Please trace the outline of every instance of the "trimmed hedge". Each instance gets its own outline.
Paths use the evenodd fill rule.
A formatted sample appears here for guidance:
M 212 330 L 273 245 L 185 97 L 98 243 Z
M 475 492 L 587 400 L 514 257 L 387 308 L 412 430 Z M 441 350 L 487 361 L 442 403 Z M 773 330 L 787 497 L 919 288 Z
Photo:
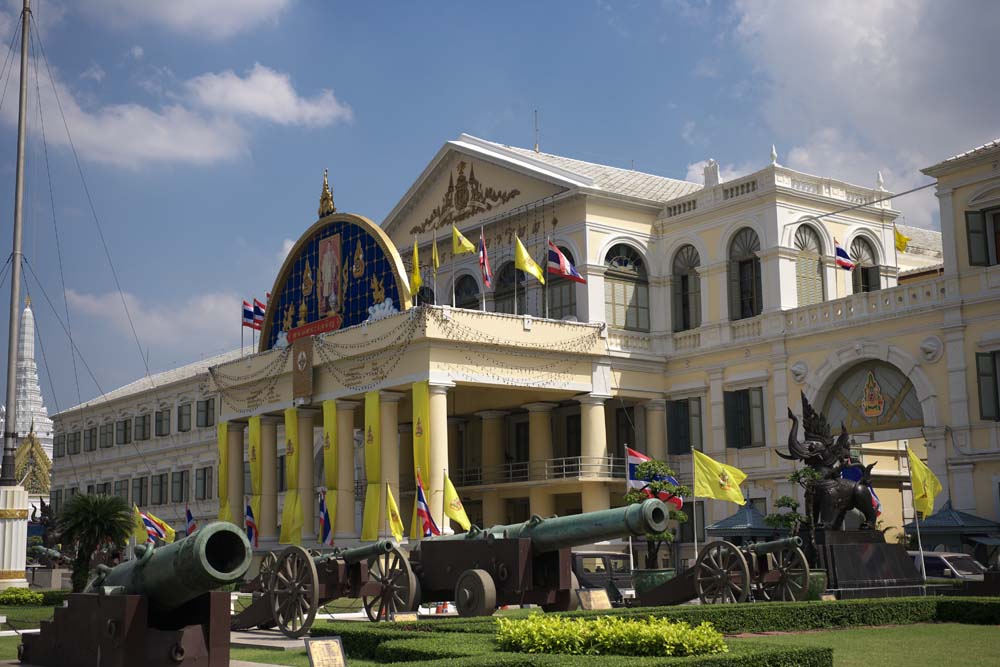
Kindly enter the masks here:
M 45 606 L 61 606 L 68 596 L 72 591 L 61 589 L 44 589 L 44 590 L 35 591 L 39 593 L 43 596 L 42 604 Z
M 14 587 L 0 591 L 0 605 L 9 606 L 40 606 L 43 601 L 43 596 L 39 593 L 23 588 L 12 588 Z

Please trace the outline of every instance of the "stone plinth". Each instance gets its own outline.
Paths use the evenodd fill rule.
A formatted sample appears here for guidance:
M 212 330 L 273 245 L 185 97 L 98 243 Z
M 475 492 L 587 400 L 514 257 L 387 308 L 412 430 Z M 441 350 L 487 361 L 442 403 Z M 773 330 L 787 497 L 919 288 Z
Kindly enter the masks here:
M 29 498 L 26 490 L 19 486 L 0 487 L 0 590 L 12 587 L 27 588 L 28 584 L 25 576 L 28 512 Z

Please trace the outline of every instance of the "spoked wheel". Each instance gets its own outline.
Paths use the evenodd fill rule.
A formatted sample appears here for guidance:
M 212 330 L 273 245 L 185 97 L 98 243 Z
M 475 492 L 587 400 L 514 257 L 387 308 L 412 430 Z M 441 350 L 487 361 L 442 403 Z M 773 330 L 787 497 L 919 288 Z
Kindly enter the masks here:
M 770 566 L 767 572 L 761 574 L 761 592 L 766 599 L 772 601 L 803 601 L 808 597 L 809 575 L 810 570 L 804 552 L 799 548 L 786 548 L 770 555 Z
M 370 580 L 379 585 L 379 592 L 373 596 L 362 596 L 365 611 L 371 621 L 376 622 L 391 619 L 396 612 L 410 611 L 414 608 L 417 592 L 417 581 L 406 556 L 395 546 L 391 551 L 379 555 L 369 560 L 368 564 Z
M 274 620 L 281 632 L 289 638 L 297 638 L 308 633 L 318 608 L 318 577 L 315 565 L 307 551 L 297 546 L 290 546 L 284 550 L 278 558 L 269 586 L 271 605 Z
M 259 566 L 258 580 L 259 582 L 259 590 L 266 592 L 268 591 L 278 558 L 274 552 L 268 552 L 262 559 Z
M 696 564 L 696 585 L 700 600 L 704 604 L 743 602 L 748 599 L 750 578 L 748 565 L 744 556 L 736 546 L 726 541 L 717 541 L 707 545 L 701 553 Z

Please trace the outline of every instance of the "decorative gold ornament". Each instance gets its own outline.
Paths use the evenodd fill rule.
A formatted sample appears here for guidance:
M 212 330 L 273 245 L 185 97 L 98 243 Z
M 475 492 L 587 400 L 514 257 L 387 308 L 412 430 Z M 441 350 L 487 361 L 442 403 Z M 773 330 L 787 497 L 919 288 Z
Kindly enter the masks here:
M 864 386 L 864 395 L 861 402 L 862 411 L 865 416 L 871 418 L 877 418 L 883 414 L 885 405 L 885 400 L 883 396 L 879 385 L 875 378 L 873 373 L 869 371 L 867 376 L 867 380 Z
M 282 324 L 283 326 L 283 331 L 287 332 L 293 327 L 294 315 L 295 310 L 293 305 L 289 305 L 286 310 L 284 315 Z
M 385 292 L 382 280 L 373 275 L 371 278 L 372 295 L 373 303 L 376 304 L 382 303 L 385 299 Z
M 40 442 L 34 433 L 32 424 L 31 429 L 16 451 L 15 458 L 15 472 L 17 479 L 24 480 L 23 485 L 30 495 L 48 495 L 50 490 L 51 472 L 52 463 L 42 447 Z
M 301 289 L 303 297 L 309 296 L 312 292 L 314 284 L 311 266 L 307 257 L 305 264 Z
M 299 305 L 298 318 L 297 326 L 302 326 L 308 323 L 308 308 L 304 299 Z
M 354 278 L 359 278 L 363 277 L 365 270 L 365 261 L 361 241 L 359 240 L 356 246 L 352 268 L 352 274 Z
M 28 511 L 25 509 L 0 509 L 0 519 L 11 519 L 15 520 L 20 519 L 28 519 Z
M 319 219 L 336 212 L 332 191 L 329 185 L 328 176 L 328 170 L 324 169 L 323 185 L 318 212 Z
M 413 227 L 410 231 L 411 234 L 419 234 L 435 229 L 439 229 L 448 225 L 457 223 L 507 203 L 521 194 L 518 189 L 498 190 L 491 187 L 484 187 L 476 177 L 474 171 L 474 166 L 461 160 L 457 166 L 457 180 L 454 174 L 449 176 L 449 186 L 440 203 L 422 223 Z M 467 178 L 464 172 L 467 165 L 469 166 L 469 174 Z
M 26 575 L 25 571 L 11 570 L 0 570 L 0 580 L 14 580 L 25 579 Z

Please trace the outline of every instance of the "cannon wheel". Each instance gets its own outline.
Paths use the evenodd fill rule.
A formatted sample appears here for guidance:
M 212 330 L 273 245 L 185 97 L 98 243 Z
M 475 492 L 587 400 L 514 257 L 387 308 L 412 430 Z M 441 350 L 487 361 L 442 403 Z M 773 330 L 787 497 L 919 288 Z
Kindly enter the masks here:
M 702 604 L 737 602 L 744 602 L 748 599 L 750 576 L 748 565 L 744 556 L 736 546 L 726 541 L 718 541 L 707 544 L 696 562 L 696 588 Z
M 259 582 L 259 589 L 264 592 L 268 591 L 278 558 L 274 552 L 268 552 L 262 559 L 259 566 L 258 578 Z
M 480 569 L 471 569 L 463 572 L 457 582 L 455 592 L 455 603 L 460 617 L 487 616 L 492 615 L 496 609 L 496 587 L 493 578 L 487 571 Z
M 380 589 L 375 596 L 362 596 L 363 605 L 370 620 L 374 622 L 390 620 L 396 612 L 413 610 L 417 592 L 418 584 L 407 558 L 397 546 L 390 551 L 371 558 L 368 562 L 370 580 L 378 584 Z
M 305 549 L 297 546 L 290 546 L 285 549 L 278 558 L 269 585 L 269 591 L 273 619 L 282 633 L 289 638 L 298 638 L 308 632 L 314 620 L 318 607 L 318 574 L 313 560 Z
M 775 553 L 771 554 L 773 566 L 760 576 L 761 591 L 766 599 L 770 601 L 804 601 L 808 594 L 810 569 L 805 555 L 799 547 L 791 548 L 786 547 Z

